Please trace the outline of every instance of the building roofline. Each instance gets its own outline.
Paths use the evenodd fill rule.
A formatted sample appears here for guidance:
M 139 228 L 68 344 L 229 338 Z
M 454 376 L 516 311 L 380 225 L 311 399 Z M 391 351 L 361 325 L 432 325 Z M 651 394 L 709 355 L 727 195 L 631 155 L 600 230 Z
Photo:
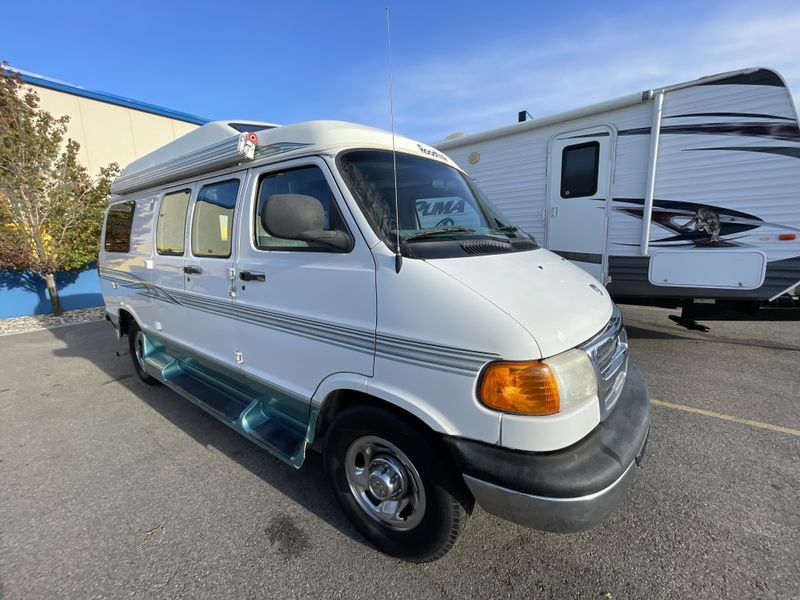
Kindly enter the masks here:
M 29 72 L 12 67 L 7 67 L 13 72 L 18 73 L 21 81 L 27 84 L 54 90 L 73 95 L 156 115 L 197 125 L 202 125 L 210 121 L 209 119 L 116 95 L 89 89 L 64 82 L 41 75 Z

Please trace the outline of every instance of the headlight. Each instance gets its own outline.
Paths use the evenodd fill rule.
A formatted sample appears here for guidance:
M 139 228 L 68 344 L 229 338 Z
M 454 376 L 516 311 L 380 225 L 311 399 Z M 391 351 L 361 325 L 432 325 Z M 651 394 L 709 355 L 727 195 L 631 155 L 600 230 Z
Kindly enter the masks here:
M 549 415 L 569 410 L 597 394 L 597 378 L 591 361 L 586 353 L 580 350 L 573 349 L 543 361 L 497 362 L 488 365 L 481 378 L 479 394 L 480 400 L 488 407 L 510 413 L 530 415 Z

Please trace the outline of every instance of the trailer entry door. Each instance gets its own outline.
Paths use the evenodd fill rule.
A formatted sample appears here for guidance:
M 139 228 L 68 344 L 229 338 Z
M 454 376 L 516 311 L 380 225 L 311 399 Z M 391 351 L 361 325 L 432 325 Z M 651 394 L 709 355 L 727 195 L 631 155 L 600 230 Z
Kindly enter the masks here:
M 589 130 L 565 133 L 554 138 L 551 144 L 549 156 L 548 204 L 546 218 L 546 247 L 574 262 L 605 284 L 607 269 L 607 222 L 612 155 L 613 131 L 606 127 L 595 127 Z

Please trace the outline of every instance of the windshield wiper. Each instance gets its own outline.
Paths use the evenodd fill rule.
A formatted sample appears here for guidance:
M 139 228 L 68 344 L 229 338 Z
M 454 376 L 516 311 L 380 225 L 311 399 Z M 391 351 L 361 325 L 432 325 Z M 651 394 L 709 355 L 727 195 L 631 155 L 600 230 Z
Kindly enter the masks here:
M 450 227 L 427 230 L 404 238 L 404 242 L 412 241 L 438 235 L 452 233 L 474 233 L 475 230 L 460 226 Z
M 506 225 L 502 226 L 493 228 L 496 232 L 497 231 L 508 233 L 513 233 L 519 231 L 519 228 L 513 225 Z

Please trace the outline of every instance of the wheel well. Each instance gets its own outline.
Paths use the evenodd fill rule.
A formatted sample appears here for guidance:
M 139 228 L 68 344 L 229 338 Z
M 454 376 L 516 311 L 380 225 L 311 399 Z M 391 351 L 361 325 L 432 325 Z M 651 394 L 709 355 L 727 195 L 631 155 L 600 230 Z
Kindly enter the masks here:
M 453 473 L 461 472 L 451 453 L 447 449 L 442 441 L 442 434 L 434 430 L 418 417 L 398 406 L 375 396 L 353 390 L 340 390 L 330 393 L 324 400 L 316 426 L 314 440 L 311 446 L 315 451 L 322 453 L 323 444 L 326 431 L 337 415 L 353 407 L 366 405 L 381 408 L 407 421 L 415 426 L 432 441 L 435 447 L 439 449 L 441 458 Z M 474 498 L 461 477 L 456 477 L 457 492 L 463 500 L 468 513 L 472 512 L 474 505 Z
M 135 321 L 134 320 L 133 316 L 128 312 L 124 310 L 119 310 L 119 328 L 120 336 L 128 334 L 131 322 Z
M 379 407 L 413 423 L 423 431 L 438 439 L 440 434 L 433 429 L 418 417 L 398 406 L 375 396 L 354 390 L 344 390 L 333 391 L 325 398 L 317 421 L 313 445 L 315 449 L 320 450 L 327 429 L 338 414 L 354 406 L 365 405 Z

